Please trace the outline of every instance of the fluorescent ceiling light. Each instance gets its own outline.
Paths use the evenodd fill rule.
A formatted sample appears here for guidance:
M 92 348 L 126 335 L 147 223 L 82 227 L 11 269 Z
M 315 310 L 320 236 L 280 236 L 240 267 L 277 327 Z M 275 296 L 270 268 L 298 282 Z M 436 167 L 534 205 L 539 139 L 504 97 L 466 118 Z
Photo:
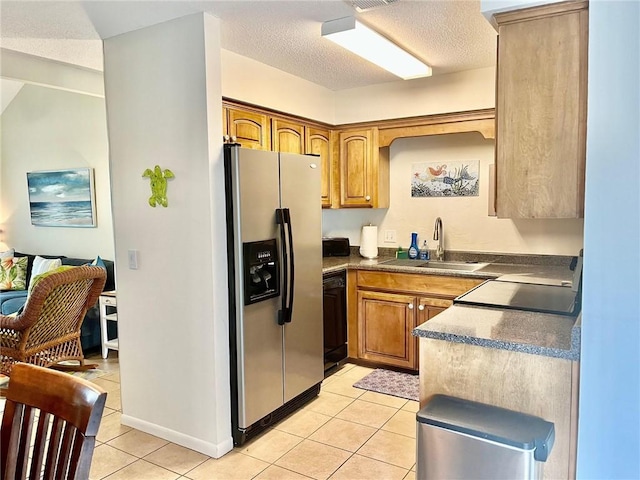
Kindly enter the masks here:
M 367 60 L 404 79 L 432 76 L 431 68 L 381 35 L 362 24 L 353 17 L 345 17 L 340 19 L 324 22 L 321 29 L 322 36 L 349 50 Z

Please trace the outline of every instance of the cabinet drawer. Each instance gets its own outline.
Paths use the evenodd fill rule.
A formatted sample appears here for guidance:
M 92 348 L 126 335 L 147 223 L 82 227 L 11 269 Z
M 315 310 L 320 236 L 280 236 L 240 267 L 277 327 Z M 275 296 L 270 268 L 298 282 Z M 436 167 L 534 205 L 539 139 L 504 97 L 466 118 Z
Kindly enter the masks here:
M 450 297 L 455 297 L 464 293 L 483 282 L 484 279 L 464 277 L 453 277 L 445 276 L 379 272 L 367 271 L 357 271 L 357 280 L 358 288 L 364 288 L 389 291 L 412 293 L 422 295 L 440 295 Z

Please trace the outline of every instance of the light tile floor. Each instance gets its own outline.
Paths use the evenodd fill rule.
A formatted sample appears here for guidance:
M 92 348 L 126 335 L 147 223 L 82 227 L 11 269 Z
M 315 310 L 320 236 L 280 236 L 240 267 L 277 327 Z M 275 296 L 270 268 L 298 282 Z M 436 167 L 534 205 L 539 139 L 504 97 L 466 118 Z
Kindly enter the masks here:
M 215 459 L 164 440 L 120 424 L 121 411 L 120 402 L 119 366 L 116 352 L 111 351 L 107 360 L 92 355 L 89 360 L 110 373 L 93 381 L 109 392 L 108 399 L 98 435 L 90 476 L 91 480 L 195 480 L 270 479 L 403 480 L 415 480 L 415 415 L 419 407 L 416 402 L 354 388 L 352 384 L 372 371 L 349 363 L 324 381 L 318 397 L 256 438 L 219 459 Z M 4 410 L 4 399 L 1 399 L 0 408 Z

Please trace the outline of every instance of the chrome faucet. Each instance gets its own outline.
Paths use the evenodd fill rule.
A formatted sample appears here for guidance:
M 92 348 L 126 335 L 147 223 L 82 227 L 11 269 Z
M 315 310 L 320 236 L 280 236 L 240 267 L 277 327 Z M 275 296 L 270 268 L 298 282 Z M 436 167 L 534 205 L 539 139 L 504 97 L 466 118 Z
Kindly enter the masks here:
M 433 240 L 438 242 L 436 250 L 436 258 L 439 262 L 444 260 L 444 253 L 445 253 L 443 245 L 443 227 L 441 218 L 437 217 L 435 221 Z

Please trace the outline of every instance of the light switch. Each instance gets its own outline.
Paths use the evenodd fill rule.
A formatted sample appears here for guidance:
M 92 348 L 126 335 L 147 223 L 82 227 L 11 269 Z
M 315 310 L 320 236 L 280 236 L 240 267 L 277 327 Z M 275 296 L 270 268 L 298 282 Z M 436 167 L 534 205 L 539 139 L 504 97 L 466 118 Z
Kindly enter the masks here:
M 128 250 L 128 260 L 129 268 L 132 269 L 138 269 L 138 258 L 139 252 L 136 250 Z

